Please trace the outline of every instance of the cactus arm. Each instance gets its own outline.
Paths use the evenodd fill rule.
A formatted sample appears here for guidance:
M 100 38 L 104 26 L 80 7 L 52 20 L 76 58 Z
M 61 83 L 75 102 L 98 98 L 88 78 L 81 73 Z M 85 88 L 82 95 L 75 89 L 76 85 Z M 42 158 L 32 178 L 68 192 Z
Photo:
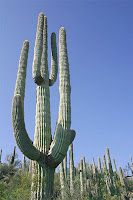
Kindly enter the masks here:
M 53 33 L 51 35 L 51 72 L 49 80 L 49 86 L 52 86 L 55 82 L 57 78 L 58 69 L 57 56 L 57 52 L 56 39 L 56 35 L 57 34 Z
M 28 57 L 29 43 L 28 41 L 24 41 L 20 57 L 19 66 L 17 77 L 15 91 L 12 106 L 12 121 L 15 139 L 16 139 L 16 142 L 21 151 L 29 158 L 35 160 L 39 159 L 40 153 L 33 145 L 29 137 L 25 128 L 24 117 L 24 105 L 25 87 L 25 81 L 26 77 L 27 61 Z
M 60 73 L 60 85 L 59 89 L 60 93 L 60 101 L 59 112 L 56 129 L 53 141 L 50 148 L 49 155 L 51 155 L 55 161 L 55 163 L 57 163 L 59 164 L 64 158 L 67 152 L 69 145 L 71 144 L 75 137 L 75 132 L 74 130 L 70 130 L 71 122 L 71 107 L 70 96 L 71 90 L 70 81 L 69 68 L 67 52 L 66 39 L 66 32 L 64 28 L 62 28 L 60 29 L 59 38 L 59 53 Z
M 47 40 L 47 18 L 48 17 L 44 16 L 44 21 L 43 34 L 43 38 L 42 42 L 43 46 L 42 47 L 43 51 L 42 49 L 41 66 L 40 68 L 41 76 L 42 77 L 44 82 L 45 82 L 49 79 L 48 76 L 49 78 L 48 68 L 48 64 L 47 55 L 48 57 L 47 52 L 47 47 L 48 49 L 47 45 L 48 47 Z
M 12 121 L 14 134 L 16 142 L 18 146 L 22 153 L 30 159 L 33 160 L 38 160 L 40 156 L 40 152 L 34 147 L 29 137 L 25 128 L 24 117 L 24 113 L 22 100 L 20 95 L 18 94 L 19 95 L 15 95 L 13 99 L 12 110 Z
M 34 57 L 33 62 L 32 71 L 34 82 L 38 85 L 39 85 L 43 82 L 43 78 L 42 78 L 40 70 L 41 65 L 41 61 L 43 46 L 42 48 L 43 42 L 43 36 L 44 20 L 44 14 L 42 13 L 40 13 L 38 17 L 38 24 L 37 28 L 36 39 L 34 51 Z
M 18 94 L 21 95 L 22 100 L 24 101 L 25 93 L 25 85 L 26 73 L 27 65 L 28 55 L 29 47 L 29 43 L 28 41 L 24 41 L 22 48 L 19 62 L 19 66 L 17 76 L 16 84 L 15 89 L 14 96 Z

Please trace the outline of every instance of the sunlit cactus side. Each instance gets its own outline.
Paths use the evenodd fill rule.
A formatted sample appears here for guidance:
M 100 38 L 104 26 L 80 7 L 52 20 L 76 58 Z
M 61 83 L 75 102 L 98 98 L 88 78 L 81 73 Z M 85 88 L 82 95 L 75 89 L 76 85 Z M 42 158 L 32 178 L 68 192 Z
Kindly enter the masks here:
M 61 28 L 59 32 L 59 62 L 60 70 L 59 74 L 60 82 L 59 86 L 60 98 L 59 112 L 54 136 L 53 141 L 52 140 L 51 127 L 50 104 L 50 97 L 49 86 L 51 86 L 55 83 L 58 69 L 57 64 L 57 58 L 56 37 L 55 33 L 52 33 L 51 38 L 51 73 L 49 78 L 48 66 L 47 53 L 47 19 L 43 13 L 39 13 L 38 22 L 34 52 L 33 66 L 32 71 L 34 81 L 37 85 L 37 92 L 35 124 L 34 144 L 30 139 L 27 133 L 24 120 L 24 107 L 25 85 L 27 63 L 29 46 L 29 42 L 25 41 L 23 45 L 20 57 L 19 66 L 14 95 L 12 106 L 12 121 L 14 134 L 16 142 L 19 148 L 24 155 L 30 159 L 35 161 L 32 165 L 32 175 L 33 173 L 32 189 L 37 188 L 38 189 L 32 190 L 31 200 L 44 199 L 53 199 L 53 193 L 54 173 L 55 169 L 63 160 L 66 155 L 69 146 L 75 138 L 75 131 L 70 129 L 71 125 L 71 105 L 70 96 L 71 92 L 68 57 L 67 54 L 66 33 L 65 29 Z M 35 175 L 37 178 L 37 183 L 34 184 L 34 179 Z M 33 186 L 37 184 L 37 187 Z

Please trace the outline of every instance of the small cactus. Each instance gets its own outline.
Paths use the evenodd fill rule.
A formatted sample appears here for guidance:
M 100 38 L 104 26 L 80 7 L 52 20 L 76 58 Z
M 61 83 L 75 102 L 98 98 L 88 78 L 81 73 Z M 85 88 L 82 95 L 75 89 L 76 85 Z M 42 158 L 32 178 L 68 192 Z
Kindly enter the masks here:
M 16 153 L 16 146 L 14 146 L 13 154 L 12 155 L 10 163 L 12 166 L 14 164 Z
M 69 162 L 70 176 L 70 191 L 72 197 L 74 193 L 74 167 L 73 152 L 73 142 L 69 147 Z
M 80 162 L 80 184 L 81 192 L 81 196 L 82 196 L 84 191 L 83 178 L 83 159 L 81 159 Z
M 2 162 L 1 163 L 2 154 L 2 148 L 0 151 L 0 165 Z

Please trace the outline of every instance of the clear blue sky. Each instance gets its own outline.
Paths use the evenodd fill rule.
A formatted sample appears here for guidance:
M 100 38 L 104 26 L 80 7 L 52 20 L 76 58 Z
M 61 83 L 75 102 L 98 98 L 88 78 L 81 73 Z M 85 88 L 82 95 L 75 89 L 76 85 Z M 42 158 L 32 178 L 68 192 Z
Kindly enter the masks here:
M 72 109 L 72 129 L 76 129 L 76 137 L 74 143 L 74 157 L 75 163 L 79 162 L 80 158 L 84 155 L 90 164 L 93 156 L 97 164 L 97 158 L 102 156 L 105 152 L 105 148 L 109 147 L 112 160 L 115 157 L 117 166 L 124 167 L 133 155 L 133 0 L 81 0 L 61 1 L 49 0 L 22 0 L 1 0 L 0 11 L 0 76 L 1 84 L 0 107 L 0 147 L 3 151 L 3 155 L 2 160 L 4 161 L 6 154 L 11 153 L 15 144 L 11 121 L 11 107 L 18 67 L 19 58 L 23 41 L 28 39 L 30 44 L 26 84 L 25 109 L 25 119 L 27 130 L 31 139 L 33 139 L 34 133 L 36 93 L 36 86 L 33 81 L 32 76 L 32 64 L 38 15 L 41 11 L 48 17 L 48 39 L 49 47 L 48 51 L 49 65 L 50 67 L 50 36 L 53 31 L 57 34 L 57 45 L 58 43 L 59 28 L 63 26 L 66 28 L 67 34 L 68 55 L 69 59 L 72 91 L 71 95 Z M 58 88 L 59 82 L 57 81 L 55 85 L 50 88 L 51 101 L 52 133 L 54 133 L 58 111 L 59 101 L 59 93 Z M 17 152 L 22 159 L 22 155 L 17 147 Z

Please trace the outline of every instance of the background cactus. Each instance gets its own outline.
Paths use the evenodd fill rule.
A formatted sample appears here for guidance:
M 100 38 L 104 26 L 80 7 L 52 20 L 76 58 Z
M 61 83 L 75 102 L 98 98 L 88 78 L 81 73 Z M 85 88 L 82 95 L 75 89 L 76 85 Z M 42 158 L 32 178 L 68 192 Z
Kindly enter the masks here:
M 62 161 L 66 155 L 69 146 L 74 139 L 75 135 L 75 131 L 70 129 L 71 123 L 71 110 L 70 97 L 71 91 L 69 70 L 69 66 L 67 53 L 66 36 L 66 32 L 64 28 L 61 28 L 59 34 L 59 48 L 60 82 L 59 86 L 60 98 L 59 112 L 54 136 L 53 140 L 52 142 L 51 127 L 50 104 L 50 97 L 49 86 L 51 86 L 55 83 L 57 75 L 58 68 L 57 67 L 57 58 L 56 37 L 55 33 L 52 33 L 51 38 L 51 74 L 49 79 L 47 55 L 47 18 L 41 12 L 38 18 L 38 22 L 34 52 L 33 67 L 32 73 L 34 81 L 37 85 L 37 93 L 36 110 L 35 127 L 34 144 L 30 139 L 28 135 L 25 127 L 24 116 L 24 107 L 25 85 L 26 72 L 28 55 L 29 46 L 29 42 L 25 41 L 23 45 L 20 58 L 15 90 L 12 106 L 12 121 L 14 134 L 16 142 L 22 153 L 30 159 L 35 161 L 32 164 L 32 172 L 33 176 L 32 187 L 32 192 L 31 199 L 53 199 L 53 187 L 54 173 L 55 169 Z
M 2 148 L 0 151 L 0 164 L 1 164 L 2 152 Z

